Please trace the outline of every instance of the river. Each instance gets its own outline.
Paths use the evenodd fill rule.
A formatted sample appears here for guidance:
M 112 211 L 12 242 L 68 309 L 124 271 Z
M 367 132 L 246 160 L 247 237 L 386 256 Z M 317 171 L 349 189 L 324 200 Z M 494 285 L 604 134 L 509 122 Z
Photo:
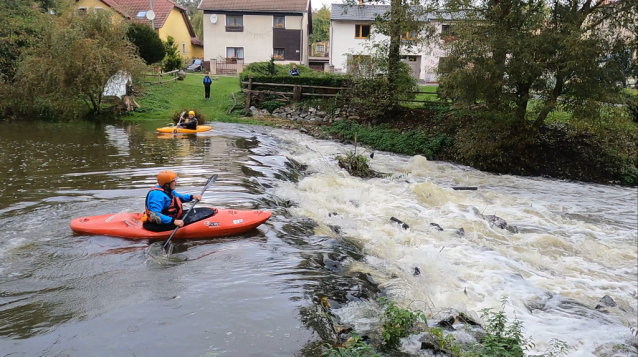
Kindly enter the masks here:
M 378 307 L 365 274 L 369 274 L 384 292 L 403 306 L 425 311 L 432 321 L 450 311 L 465 311 L 476 317 L 483 308 L 499 309 L 504 298 L 507 317 L 522 320 L 524 334 L 535 341 L 534 354 L 546 352 L 555 338 L 567 343 L 570 356 L 628 356 L 613 347 L 635 341 L 628 326 L 636 326 L 638 275 L 638 190 L 631 188 L 488 174 L 461 166 L 376 151 L 371 168 L 392 176 L 368 180 L 353 178 L 337 167 L 333 158 L 354 148 L 350 145 L 318 140 L 297 132 L 233 124 L 215 124 L 213 131 L 191 136 L 156 135 L 153 128 L 164 123 L 149 121 L 140 123 L 69 124 L 47 123 L 0 123 L 0 230 L 0 349 L 2 356 L 293 356 L 316 356 L 333 336 L 319 302 L 326 296 L 333 304 L 333 313 L 363 333 L 374 329 L 378 320 Z M 177 242 L 175 252 L 185 260 L 177 264 L 160 264 L 148 255 L 149 242 L 72 234 L 68 224 L 73 217 L 143 210 L 143 201 L 159 170 L 177 171 L 179 192 L 197 193 L 212 173 L 219 173 L 218 181 L 204 196 L 202 205 L 228 208 L 273 210 L 272 218 L 256 230 L 239 237 Z M 518 228 L 518 233 L 491 226 L 484 216 L 497 215 Z M 605 294 L 619 305 L 602 312 L 593 308 Z M 404 339 L 404 350 L 423 355 L 416 337 Z M 453 191 L 452 186 L 477 186 L 477 191 Z M 389 220 L 394 216 L 410 226 L 407 230 Z

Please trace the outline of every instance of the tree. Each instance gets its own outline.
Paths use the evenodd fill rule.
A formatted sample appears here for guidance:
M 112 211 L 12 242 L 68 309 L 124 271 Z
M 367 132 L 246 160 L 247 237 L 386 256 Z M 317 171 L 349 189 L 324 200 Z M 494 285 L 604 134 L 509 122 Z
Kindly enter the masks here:
M 181 69 L 183 65 L 183 60 L 178 51 L 178 46 L 175 42 L 173 36 L 168 36 L 166 41 L 164 43 L 165 52 L 165 56 L 162 62 L 163 70 L 167 72 L 177 69 Z
M 376 48 L 377 58 L 382 59 L 383 67 L 379 70 L 386 76 L 388 92 L 386 96 L 388 105 L 387 111 L 394 111 L 398 106 L 398 100 L 406 94 L 400 92 L 400 88 L 406 88 L 402 83 L 404 69 L 401 62 L 401 51 L 409 51 L 413 48 L 421 46 L 429 41 L 433 33 L 433 27 L 429 25 L 426 16 L 436 4 L 430 3 L 430 0 L 366 0 L 362 3 L 389 4 L 390 10 L 377 16 L 374 25 L 374 32 L 384 36 L 388 39 L 381 41 L 377 41 L 372 45 Z M 344 4 L 350 7 L 359 5 L 359 0 L 344 0 Z M 417 39 L 401 39 L 407 33 L 418 33 Z
M 329 41 L 330 21 L 331 14 L 325 5 L 322 8 L 313 13 L 312 18 L 312 24 L 313 32 L 310 36 L 311 43 L 321 42 L 325 41 Z
M 196 35 L 200 40 L 204 41 L 203 22 L 203 11 L 197 11 L 192 15 L 191 20 L 191 22 Z
M 78 104 L 83 103 L 93 113 L 99 113 L 101 109 L 103 89 L 110 78 L 119 73 L 130 75 L 134 83 L 140 81 L 142 74 L 146 67 L 136 53 L 134 45 L 127 40 L 128 23 L 113 21 L 108 12 L 98 11 L 81 15 L 74 12 L 69 12 L 55 19 L 40 43 L 25 54 L 25 59 L 20 62 L 16 77 L 16 89 L 25 109 L 35 111 L 42 109 L 60 114 L 78 113 Z
M 127 36 L 130 42 L 132 42 L 138 49 L 140 57 L 148 64 L 151 64 L 159 62 L 165 57 L 165 48 L 159 36 L 152 28 L 145 24 L 135 23 L 131 23 L 128 29 Z
M 488 111 L 521 122 L 531 118 L 536 128 L 544 124 L 548 114 L 560 107 L 568 109 L 578 118 L 598 118 L 605 105 L 618 101 L 623 81 L 629 73 L 631 36 L 621 36 L 619 29 L 624 26 L 620 19 L 635 18 L 638 3 L 631 0 L 619 0 L 611 4 L 605 0 L 448 0 L 446 4 L 450 12 L 463 11 L 464 18 L 455 25 L 455 41 L 447 42 L 449 52 L 448 65 L 439 78 L 441 95 L 454 101 L 457 105 L 466 107 L 483 102 Z M 531 98 L 535 98 L 535 105 L 530 107 Z
M 187 8 L 188 13 L 191 18 L 196 13 L 197 7 L 200 1 L 201 0 L 176 0 L 177 3 Z

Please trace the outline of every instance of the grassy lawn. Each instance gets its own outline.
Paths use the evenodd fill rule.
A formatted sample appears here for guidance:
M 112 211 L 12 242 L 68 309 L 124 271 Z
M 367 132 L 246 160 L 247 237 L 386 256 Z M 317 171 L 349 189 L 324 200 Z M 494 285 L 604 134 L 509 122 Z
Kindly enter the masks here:
M 163 84 L 150 84 L 146 86 L 144 94 L 136 99 L 140 107 L 128 117 L 134 119 L 168 119 L 176 112 L 193 109 L 206 115 L 209 120 L 227 122 L 250 123 L 257 123 L 256 121 L 243 117 L 243 102 L 238 77 L 226 77 L 220 76 L 218 80 L 213 80 L 211 87 L 211 93 L 210 100 L 206 101 L 204 97 L 203 74 L 187 73 L 185 81 L 173 81 Z M 237 109 L 229 116 L 226 111 L 231 108 L 234 103 L 230 92 L 234 92 L 238 100 Z

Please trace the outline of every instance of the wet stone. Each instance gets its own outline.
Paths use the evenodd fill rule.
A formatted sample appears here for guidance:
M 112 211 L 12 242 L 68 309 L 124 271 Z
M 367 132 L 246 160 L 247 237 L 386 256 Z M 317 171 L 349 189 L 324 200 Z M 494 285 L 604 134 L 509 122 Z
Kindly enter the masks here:
M 419 268 L 417 267 L 416 266 L 413 270 L 413 276 L 417 276 L 421 274 L 421 272 Z
M 506 229 L 508 225 L 506 221 L 503 219 L 497 216 L 493 215 L 488 215 L 484 217 L 489 221 L 490 227 L 495 226 L 501 229 Z
M 600 299 L 598 304 L 596 305 L 595 309 L 599 310 L 605 307 L 615 307 L 618 305 L 617 304 L 609 295 L 605 295 L 604 297 Z
M 399 224 L 402 228 L 406 230 L 409 229 L 409 225 L 400 220 L 395 217 L 391 217 L 390 220 Z
M 455 233 L 460 237 L 465 237 L 465 233 L 464 228 L 463 229 L 462 227 L 458 229 Z
M 443 231 L 443 228 L 439 225 L 436 223 L 430 223 L 430 228 L 434 229 L 438 231 Z

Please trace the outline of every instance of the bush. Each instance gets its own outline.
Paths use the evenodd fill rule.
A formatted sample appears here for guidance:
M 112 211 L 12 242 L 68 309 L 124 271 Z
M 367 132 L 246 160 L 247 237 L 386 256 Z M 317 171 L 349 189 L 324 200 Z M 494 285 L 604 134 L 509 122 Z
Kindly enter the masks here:
M 417 321 L 421 320 L 427 324 L 427 320 L 423 312 L 415 312 L 405 309 L 400 308 L 394 303 L 385 298 L 381 298 L 380 303 L 385 310 L 381 320 L 383 330 L 382 334 L 386 347 L 390 349 L 397 349 L 400 345 L 400 338 L 409 336 L 413 331 L 413 329 Z
M 178 69 L 181 69 L 183 65 L 183 60 L 178 51 L 178 47 L 174 40 L 173 36 L 168 36 L 167 39 L 164 43 L 165 52 L 165 56 L 162 62 L 163 71 L 167 72 Z
M 422 155 L 430 159 L 435 159 L 442 148 L 452 144 L 452 139 L 446 135 L 442 134 L 432 137 L 422 132 L 414 130 L 404 134 L 395 129 L 391 129 L 383 125 L 372 128 L 360 125 L 350 120 L 343 120 L 334 123 L 332 126 L 324 129 L 329 133 L 338 135 L 346 139 L 354 140 L 356 135 L 358 142 L 368 145 L 374 149 L 409 155 Z
M 184 117 L 187 117 L 187 113 L 191 110 L 195 112 L 195 118 L 197 118 L 198 124 L 198 125 L 202 125 L 210 121 L 206 115 L 201 111 L 197 109 L 182 108 L 182 110 L 174 112 L 171 116 L 170 120 L 171 119 L 173 123 L 177 123 L 181 117 L 182 113 L 184 113 Z
M 164 57 L 166 53 L 165 47 L 157 33 L 146 24 L 136 23 L 130 23 L 127 34 L 129 41 L 133 43 L 138 48 L 140 57 L 149 65 L 155 63 L 160 62 Z
M 303 65 L 297 65 L 301 76 L 292 76 L 288 75 L 293 65 L 283 65 L 266 62 L 256 62 L 248 65 L 240 75 L 240 81 L 247 82 L 252 74 L 253 82 L 290 84 L 323 86 L 338 87 L 342 87 L 346 85 L 346 77 L 342 75 L 315 71 Z M 263 88 L 266 89 L 275 90 L 273 87 Z M 286 87 L 286 91 L 290 91 L 290 87 Z M 246 88 L 246 85 L 242 83 L 241 86 Z
M 365 342 L 362 339 L 359 335 L 353 333 L 350 339 L 345 343 L 343 347 L 336 347 L 338 348 L 331 347 L 321 355 L 329 357 L 383 357 L 382 355 L 377 353 L 374 348 L 369 345 Z

